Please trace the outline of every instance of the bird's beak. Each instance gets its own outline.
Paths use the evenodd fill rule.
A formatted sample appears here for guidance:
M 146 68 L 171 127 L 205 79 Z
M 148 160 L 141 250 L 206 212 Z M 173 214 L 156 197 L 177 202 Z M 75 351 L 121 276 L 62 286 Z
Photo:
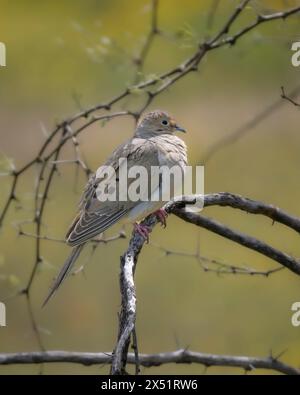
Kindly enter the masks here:
M 175 128 L 175 130 L 178 131 L 185 133 L 186 133 L 186 130 L 178 125 L 176 123 Z

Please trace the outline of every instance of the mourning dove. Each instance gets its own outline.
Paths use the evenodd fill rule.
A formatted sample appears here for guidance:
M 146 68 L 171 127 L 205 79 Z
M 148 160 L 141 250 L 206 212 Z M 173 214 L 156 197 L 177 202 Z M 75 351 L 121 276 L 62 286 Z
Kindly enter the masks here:
M 157 110 L 142 116 L 138 122 L 134 136 L 115 150 L 105 164 L 98 169 L 96 173 L 91 176 L 84 191 L 80 202 L 79 211 L 66 235 L 66 243 L 74 248 L 54 282 L 48 295 L 43 305 L 47 303 L 69 273 L 86 242 L 97 236 L 119 221 L 134 223 L 135 230 L 141 234 L 144 238 L 148 239 L 148 229 L 136 222 L 144 218 L 154 211 L 161 223 L 165 224 L 166 213 L 161 208 L 164 204 L 162 197 L 163 184 L 160 178 L 151 179 L 151 168 L 165 166 L 169 169 L 176 165 L 184 172 L 187 162 L 187 151 L 185 143 L 173 133 L 177 131 L 186 132 L 165 112 Z M 122 190 L 122 183 L 120 178 L 124 159 L 128 160 L 126 164 L 128 173 L 133 166 L 142 166 L 150 176 L 147 181 L 146 195 L 148 199 L 130 200 L 127 195 L 127 190 Z M 115 201 L 103 200 L 99 190 L 100 180 L 102 189 L 115 189 L 116 195 Z M 115 179 L 108 177 L 103 181 L 103 171 L 110 166 L 115 172 Z M 130 188 L 135 180 L 128 178 L 127 187 Z M 119 192 L 124 192 L 127 199 L 119 199 Z

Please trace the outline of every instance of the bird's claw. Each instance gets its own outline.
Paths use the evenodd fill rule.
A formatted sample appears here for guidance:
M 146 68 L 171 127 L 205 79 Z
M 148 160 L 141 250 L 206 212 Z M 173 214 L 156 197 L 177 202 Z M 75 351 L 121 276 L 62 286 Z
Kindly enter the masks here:
M 136 232 L 144 238 L 147 244 L 149 243 L 149 233 L 151 232 L 151 228 L 149 226 L 136 223 L 134 225 L 134 232 Z
M 154 212 L 154 213 L 156 216 L 158 220 L 164 228 L 167 226 L 166 219 L 168 217 L 168 213 L 162 208 Z

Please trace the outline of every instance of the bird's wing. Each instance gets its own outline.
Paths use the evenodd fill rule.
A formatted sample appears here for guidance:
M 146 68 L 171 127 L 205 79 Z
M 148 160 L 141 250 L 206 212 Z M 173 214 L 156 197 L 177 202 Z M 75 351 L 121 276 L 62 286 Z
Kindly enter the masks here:
M 127 214 L 134 207 L 141 202 L 132 200 L 120 201 L 118 197 L 120 192 L 127 194 L 127 190 L 134 181 L 135 178 L 128 178 L 127 183 L 127 187 L 125 191 L 120 190 L 124 188 L 123 183 L 119 182 L 119 176 L 125 165 L 124 158 L 127 159 L 127 167 L 128 171 L 132 166 L 142 166 L 147 170 L 148 178 L 148 189 L 150 193 L 149 185 L 151 182 L 151 166 L 159 166 L 158 155 L 158 150 L 156 144 L 152 141 L 139 138 L 134 138 L 118 148 L 106 162 L 104 166 L 112 166 L 116 173 L 116 177 L 106 177 L 103 185 L 103 167 L 99 168 L 96 174 L 91 177 L 84 191 L 80 206 L 80 212 L 73 222 L 66 237 L 69 245 L 75 246 L 81 244 L 98 235 L 107 229 Z M 98 188 L 102 180 L 102 184 L 101 191 L 105 184 L 105 191 L 115 187 L 116 193 L 116 201 L 101 201 L 101 192 Z M 151 188 L 156 188 L 152 184 Z

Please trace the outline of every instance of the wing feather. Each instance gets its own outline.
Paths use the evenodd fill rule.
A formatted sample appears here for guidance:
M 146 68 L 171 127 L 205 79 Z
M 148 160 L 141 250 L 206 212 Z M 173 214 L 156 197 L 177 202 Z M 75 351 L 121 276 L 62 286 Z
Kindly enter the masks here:
M 101 176 L 101 171 L 98 169 L 97 173 L 91 176 L 87 184 L 80 202 L 80 211 L 71 226 L 66 236 L 66 240 L 69 245 L 74 246 L 79 245 L 98 235 L 106 230 L 127 214 L 133 208 L 138 205 L 140 201 L 108 201 L 103 202 L 98 199 L 96 191 L 99 184 L 102 179 L 96 176 L 96 174 Z M 148 174 L 151 175 L 151 166 L 159 166 L 157 147 L 153 142 L 146 139 L 138 138 L 134 138 L 116 149 L 104 166 L 113 166 L 118 178 L 121 162 L 119 162 L 119 158 L 126 158 L 128 170 L 132 165 L 143 166 L 148 170 Z M 114 180 L 108 179 L 105 182 L 109 188 Z M 128 179 L 128 188 L 133 180 Z M 116 186 L 118 197 L 119 187 L 118 182 Z
M 114 213 L 109 215 L 110 216 L 105 215 L 97 216 L 95 219 L 94 217 L 92 222 L 85 221 L 84 218 L 77 222 L 73 230 L 69 236 L 67 240 L 68 244 L 72 246 L 79 245 L 98 235 L 106 230 L 120 219 L 126 214 L 126 210 L 119 210 Z

